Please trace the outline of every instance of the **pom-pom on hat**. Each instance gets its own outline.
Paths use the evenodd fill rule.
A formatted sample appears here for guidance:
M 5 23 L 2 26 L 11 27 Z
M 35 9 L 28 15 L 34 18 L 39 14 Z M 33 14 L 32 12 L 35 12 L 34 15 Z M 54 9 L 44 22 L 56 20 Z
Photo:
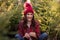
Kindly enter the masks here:
M 24 15 L 28 14 L 26 13 L 30 13 L 34 14 L 33 8 L 32 7 L 30 3 L 25 3 L 24 6 Z

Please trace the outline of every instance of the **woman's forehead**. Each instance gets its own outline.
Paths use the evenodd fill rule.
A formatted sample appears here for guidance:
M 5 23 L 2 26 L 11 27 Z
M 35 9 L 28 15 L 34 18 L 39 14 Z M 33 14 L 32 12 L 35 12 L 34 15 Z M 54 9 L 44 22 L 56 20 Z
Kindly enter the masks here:
M 33 14 L 30 12 L 28 13 L 26 14 Z

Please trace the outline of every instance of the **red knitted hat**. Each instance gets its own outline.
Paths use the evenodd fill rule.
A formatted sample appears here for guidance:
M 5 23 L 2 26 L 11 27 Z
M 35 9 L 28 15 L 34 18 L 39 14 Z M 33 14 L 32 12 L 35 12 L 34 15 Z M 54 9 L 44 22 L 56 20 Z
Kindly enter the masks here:
M 25 3 L 24 10 L 24 15 L 25 15 L 30 12 L 30 13 L 34 14 L 33 8 L 32 8 L 31 4 L 27 3 Z

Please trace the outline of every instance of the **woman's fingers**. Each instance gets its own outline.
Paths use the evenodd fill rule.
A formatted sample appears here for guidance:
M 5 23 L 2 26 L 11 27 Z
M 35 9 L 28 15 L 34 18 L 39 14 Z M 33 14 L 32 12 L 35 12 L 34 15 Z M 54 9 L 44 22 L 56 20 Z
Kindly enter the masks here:
M 36 37 L 36 33 L 34 32 L 30 32 L 29 35 L 35 37 Z
M 25 33 L 24 37 L 29 38 L 30 38 L 30 35 L 27 33 Z

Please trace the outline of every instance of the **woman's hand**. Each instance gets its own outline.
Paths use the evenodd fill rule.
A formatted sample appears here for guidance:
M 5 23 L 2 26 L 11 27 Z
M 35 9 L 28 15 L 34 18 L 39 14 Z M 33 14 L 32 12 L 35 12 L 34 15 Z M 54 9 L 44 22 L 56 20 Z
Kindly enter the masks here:
M 30 35 L 27 33 L 25 33 L 24 37 L 26 38 L 30 38 Z
M 37 37 L 35 32 L 30 32 L 29 35 L 33 37 Z

